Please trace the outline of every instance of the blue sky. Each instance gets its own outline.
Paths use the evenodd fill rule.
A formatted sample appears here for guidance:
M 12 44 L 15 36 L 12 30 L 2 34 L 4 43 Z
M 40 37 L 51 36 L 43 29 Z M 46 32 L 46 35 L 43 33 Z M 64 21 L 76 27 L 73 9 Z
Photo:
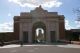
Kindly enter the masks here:
M 42 5 L 43 8 L 49 11 L 54 12 L 58 12 L 59 14 L 63 14 L 65 17 L 65 28 L 68 29 L 72 29 L 79 28 L 80 26 L 80 22 L 77 22 L 76 19 L 76 15 L 73 11 L 73 9 L 75 9 L 79 7 L 80 7 L 80 0 L 0 0 L 0 32 L 12 32 L 13 30 L 13 17 L 20 14 L 20 12 L 29 12 L 29 11 L 34 9 L 36 7 L 40 5 Z

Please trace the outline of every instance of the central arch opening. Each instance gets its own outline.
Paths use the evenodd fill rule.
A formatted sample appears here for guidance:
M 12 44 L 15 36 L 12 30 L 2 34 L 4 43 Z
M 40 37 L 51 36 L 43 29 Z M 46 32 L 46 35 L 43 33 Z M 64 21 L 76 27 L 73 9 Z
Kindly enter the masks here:
M 34 24 L 32 30 L 32 39 L 33 43 L 45 43 L 46 41 L 46 28 L 45 24 L 41 22 L 38 22 Z

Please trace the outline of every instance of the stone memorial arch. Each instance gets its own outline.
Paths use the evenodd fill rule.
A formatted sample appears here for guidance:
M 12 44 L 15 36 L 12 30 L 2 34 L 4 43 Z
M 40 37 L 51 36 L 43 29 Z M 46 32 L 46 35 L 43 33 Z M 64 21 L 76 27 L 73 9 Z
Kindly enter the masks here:
M 39 43 L 45 42 L 46 43 L 51 43 L 55 41 L 57 41 L 63 39 L 64 39 L 65 32 L 64 21 L 64 15 L 58 15 L 58 13 L 56 12 L 49 12 L 46 10 L 45 10 L 40 6 L 38 7 L 37 7 L 33 10 L 29 12 L 22 12 L 21 11 L 20 16 L 14 16 L 14 35 L 16 40 L 23 41 L 25 43 L 37 43 L 37 39 L 38 39 L 42 42 Z M 38 30 L 39 32 L 38 31 L 39 35 L 36 39 L 36 29 L 39 29 L 37 28 L 43 29 L 44 33 L 42 34 L 42 30 Z M 40 35 L 41 33 L 42 35 Z M 45 37 L 42 37 L 43 36 Z M 45 41 L 42 41 L 43 40 Z

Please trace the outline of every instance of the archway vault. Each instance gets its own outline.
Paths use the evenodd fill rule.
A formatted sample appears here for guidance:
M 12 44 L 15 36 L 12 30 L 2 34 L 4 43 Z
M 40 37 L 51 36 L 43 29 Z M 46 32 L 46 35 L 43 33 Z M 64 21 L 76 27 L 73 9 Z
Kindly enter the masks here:
M 36 43 L 36 36 L 35 35 L 37 27 L 38 28 L 42 28 L 44 31 L 44 41 L 46 41 L 46 25 L 42 22 L 37 22 L 33 24 L 32 31 L 32 42 L 35 43 Z

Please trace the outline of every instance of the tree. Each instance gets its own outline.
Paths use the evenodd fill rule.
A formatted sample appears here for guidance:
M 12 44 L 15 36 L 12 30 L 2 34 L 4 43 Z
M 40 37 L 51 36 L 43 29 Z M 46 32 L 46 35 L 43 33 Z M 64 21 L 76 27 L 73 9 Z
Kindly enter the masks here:
M 80 7 L 78 8 L 77 8 L 73 10 L 74 12 L 77 16 L 77 21 L 80 21 Z

